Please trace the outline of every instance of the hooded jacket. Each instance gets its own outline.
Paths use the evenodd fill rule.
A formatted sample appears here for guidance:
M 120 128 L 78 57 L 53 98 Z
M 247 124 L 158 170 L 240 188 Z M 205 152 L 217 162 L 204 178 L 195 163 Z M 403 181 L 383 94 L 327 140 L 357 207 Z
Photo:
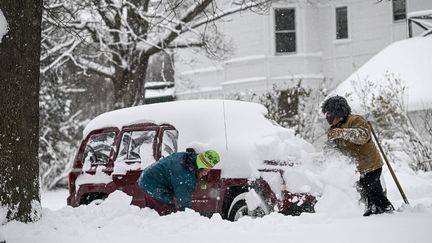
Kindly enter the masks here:
M 343 128 L 344 134 L 340 138 L 336 138 L 334 141 L 339 149 L 345 154 L 353 158 L 356 163 L 358 171 L 363 174 L 373 171 L 382 167 L 383 163 L 381 156 L 371 136 L 371 130 L 366 120 L 362 117 L 358 115 L 348 115 L 345 119 L 330 128 L 330 129 L 337 128 Z
M 196 166 L 194 162 L 197 154 L 185 152 L 177 152 L 179 153 L 174 153 L 156 162 L 144 169 L 138 181 L 138 184 L 141 189 L 154 198 L 168 204 L 174 205 L 174 197 L 176 198 L 179 205 L 179 210 L 192 207 L 192 193 L 194 192 L 196 184 Z

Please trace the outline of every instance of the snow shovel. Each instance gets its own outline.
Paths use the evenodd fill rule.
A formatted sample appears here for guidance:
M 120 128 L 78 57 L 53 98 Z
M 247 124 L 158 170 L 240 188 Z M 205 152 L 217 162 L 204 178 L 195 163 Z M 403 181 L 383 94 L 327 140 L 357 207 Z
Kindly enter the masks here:
M 405 204 L 409 205 L 409 202 L 398 180 L 382 148 L 380 143 L 379 142 L 376 134 L 370 121 L 368 121 L 368 123 L 371 129 L 372 134 L 377 144 L 381 154 L 384 159 L 389 170 L 402 197 L 405 203 Z

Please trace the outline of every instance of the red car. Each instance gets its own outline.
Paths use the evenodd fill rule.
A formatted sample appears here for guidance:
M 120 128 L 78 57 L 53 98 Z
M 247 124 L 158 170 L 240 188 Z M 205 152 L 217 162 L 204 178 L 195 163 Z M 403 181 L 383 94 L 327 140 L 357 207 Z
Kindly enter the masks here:
M 147 165 L 178 150 L 179 131 L 173 125 L 166 123 L 159 124 L 141 121 L 122 126 L 100 127 L 88 131 L 80 146 L 73 163 L 73 168 L 69 175 L 69 196 L 67 200 L 67 204 L 74 207 L 105 199 L 108 195 L 116 190 L 121 190 L 132 197 L 132 204 L 142 207 L 144 206 L 143 195 L 137 184 L 140 174 Z M 253 216 L 262 216 L 274 211 L 289 215 L 299 215 L 303 212 L 314 212 L 315 197 L 306 193 L 292 193 L 284 189 L 277 193 L 273 191 L 265 178 L 276 176 L 285 184 L 283 180 L 283 170 L 279 169 L 276 161 L 264 161 L 264 167 L 257 170 L 264 176 L 257 179 L 239 178 L 225 178 L 221 176 L 224 169 L 214 169 L 209 173 L 207 187 L 201 188 L 198 184 L 193 195 L 193 209 L 203 215 L 210 216 L 215 213 L 219 213 L 223 218 L 234 221 L 245 215 Z

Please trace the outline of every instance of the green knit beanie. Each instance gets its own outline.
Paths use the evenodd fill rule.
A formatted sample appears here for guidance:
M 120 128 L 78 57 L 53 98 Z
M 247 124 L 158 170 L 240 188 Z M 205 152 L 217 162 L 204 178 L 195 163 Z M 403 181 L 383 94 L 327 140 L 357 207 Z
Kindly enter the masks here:
M 218 153 L 214 150 L 208 150 L 198 154 L 196 160 L 196 164 L 198 169 L 209 169 L 213 168 L 220 160 L 220 157 Z

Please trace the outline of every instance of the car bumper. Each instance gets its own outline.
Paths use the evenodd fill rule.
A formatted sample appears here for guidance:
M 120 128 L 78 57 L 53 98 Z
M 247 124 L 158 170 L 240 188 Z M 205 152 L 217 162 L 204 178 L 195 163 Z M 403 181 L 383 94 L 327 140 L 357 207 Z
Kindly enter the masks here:
M 299 215 L 304 212 L 310 213 L 314 213 L 315 212 L 314 207 L 317 201 L 315 197 L 313 195 L 305 193 L 292 193 L 287 191 L 283 191 L 282 194 L 282 199 L 279 203 L 278 208 L 279 208 L 279 212 L 285 215 L 295 215 L 295 216 Z

